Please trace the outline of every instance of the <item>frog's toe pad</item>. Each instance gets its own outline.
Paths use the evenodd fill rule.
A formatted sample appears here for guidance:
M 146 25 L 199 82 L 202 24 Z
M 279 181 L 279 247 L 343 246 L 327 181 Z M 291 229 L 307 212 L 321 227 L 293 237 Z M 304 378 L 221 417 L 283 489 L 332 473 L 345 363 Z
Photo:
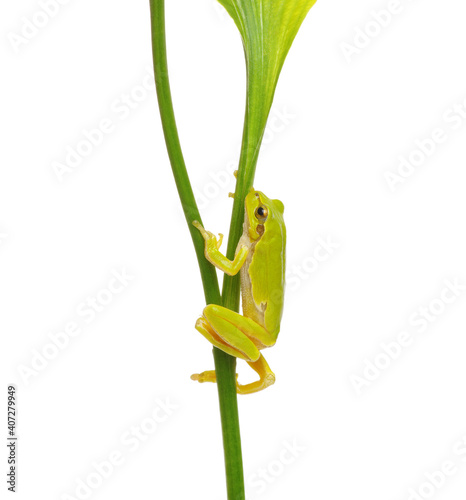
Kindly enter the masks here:
M 206 371 L 199 374 L 195 374 L 191 375 L 191 379 L 200 383 L 209 382 L 216 382 L 216 376 L 215 371 L 211 370 L 212 371 Z

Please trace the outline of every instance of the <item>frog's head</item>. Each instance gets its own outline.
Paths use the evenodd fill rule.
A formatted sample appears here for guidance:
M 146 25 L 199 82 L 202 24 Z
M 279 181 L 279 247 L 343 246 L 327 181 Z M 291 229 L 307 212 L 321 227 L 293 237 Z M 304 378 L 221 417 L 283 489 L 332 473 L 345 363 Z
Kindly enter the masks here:
M 251 189 L 245 199 L 245 221 L 248 231 L 248 235 L 253 241 L 262 236 L 265 232 L 273 230 L 280 231 L 284 226 L 283 216 L 284 206 L 280 200 L 273 200 L 265 196 L 262 192 Z

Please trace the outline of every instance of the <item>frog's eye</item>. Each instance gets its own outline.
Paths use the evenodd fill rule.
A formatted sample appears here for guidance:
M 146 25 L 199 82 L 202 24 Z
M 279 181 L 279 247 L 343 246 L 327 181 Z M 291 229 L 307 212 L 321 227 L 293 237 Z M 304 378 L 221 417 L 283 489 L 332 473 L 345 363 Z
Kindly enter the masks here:
M 265 222 L 268 216 L 268 211 L 266 207 L 264 206 L 258 206 L 260 207 L 256 208 L 255 213 L 256 218 L 261 222 Z

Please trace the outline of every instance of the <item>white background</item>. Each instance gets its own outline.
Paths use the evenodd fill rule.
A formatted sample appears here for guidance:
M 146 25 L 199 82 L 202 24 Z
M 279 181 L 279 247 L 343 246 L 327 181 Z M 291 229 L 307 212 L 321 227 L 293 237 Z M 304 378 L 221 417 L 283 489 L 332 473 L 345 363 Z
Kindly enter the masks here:
M 388 0 L 319 0 L 306 19 L 284 66 L 271 116 L 275 117 L 259 161 L 255 187 L 285 202 L 290 277 L 279 343 L 265 354 L 278 379 L 275 387 L 239 400 L 248 499 L 314 499 L 403 500 L 425 498 L 458 500 L 466 489 L 466 444 L 465 360 L 466 290 L 444 294 L 445 280 L 466 284 L 465 127 L 459 114 L 466 97 L 466 8 L 456 0 L 402 0 L 390 20 L 383 16 L 374 22 L 374 14 L 397 6 Z M 120 464 L 87 495 L 93 499 L 225 499 L 223 460 L 216 387 L 192 383 L 189 374 L 213 367 L 210 345 L 192 328 L 205 303 L 196 262 L 167 159 L 154 90 L 142 90 L 152 71 L 148 2 L 72 0 L 58 7 L 53 18 L 35 32 L 27 21 L 45 22 L 40 1 L 23 0 L 1 3 L 1 99 L 0 259 L 2 406 L 6 414 L 7 384 L 17 384 L 19 451 L 17 498 L 43 500 L 79 498 L 76 490 L 81 481 L 100 482 L 92 463 L 107 461 L 116 450 L 121 453 Z M 207 229 L 227 233 L 234 180 L 230 172 L 238 157 L 244 108 L 245 72 L 240 38 L 233 23 L 212 0 L 167 0 L 167 25 L 172 91 L 185 157 Z M 103 120 L 111 129 L 82 162 L 59 180 L 53 168 Z M 385 172 L 397 172 L 401 156 L 407 157 L 439 127 L 445 139 L 425 161 L 414 155 L 416 166 L 391 190 Z M 45 360 L 34 375 L 20 376 L 33 361 L 71 321 L 81 329 L 52 360 Z M 156 411 L 160 421 L 151 435 L 124 443 L 132 427 L 151 425 L 150 416 L 161 400 L 177 409 Z M 120 294 L 103 293 L 115 272 L 124 270 L 133 277 Z M 80 314 L 88 297 L 97 295 L 112 301 L 93 317 Z M 391 361 L 381 349 L 403 332 L 411 342 Z M 358 394 L 353 381 L 373 362 L 390 365 L 375 373 Z M 339 245 L 318 264 L 311 259 L 322 238 Z M 454 473 L 429 488 L 426 475 L 441 469 L 447 460 Z M 6 492 L 6 448 L 2 444 L 1 491 Z M 431 307 L 439 314 L 421 324 L 419 307 Z M 243 382 L 253 375 L 242 362 L 238 368 Z M 131 110 L 122 102 L 131 94 Z M 23 29 L 29 37 L 18 43 Z M 410 487 L 424 496 L 412 496 Z M 6 436 L 6 415 L 1 433 Z

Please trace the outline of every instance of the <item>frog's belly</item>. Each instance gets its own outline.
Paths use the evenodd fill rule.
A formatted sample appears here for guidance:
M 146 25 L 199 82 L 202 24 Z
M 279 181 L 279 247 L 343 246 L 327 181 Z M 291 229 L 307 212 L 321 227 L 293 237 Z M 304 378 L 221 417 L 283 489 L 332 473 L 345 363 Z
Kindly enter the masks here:
M 245 263 L 242 267 L 240 273 L 242 305 L 243 315 L 252 319 L 265 328 L 265 312 L 266 306 L 264 305 L 261 307 L 257 306 L 253 299 L 251 282 L 249 272 L 249 268 L 252 258 L 252 251 L 248 256 Z

